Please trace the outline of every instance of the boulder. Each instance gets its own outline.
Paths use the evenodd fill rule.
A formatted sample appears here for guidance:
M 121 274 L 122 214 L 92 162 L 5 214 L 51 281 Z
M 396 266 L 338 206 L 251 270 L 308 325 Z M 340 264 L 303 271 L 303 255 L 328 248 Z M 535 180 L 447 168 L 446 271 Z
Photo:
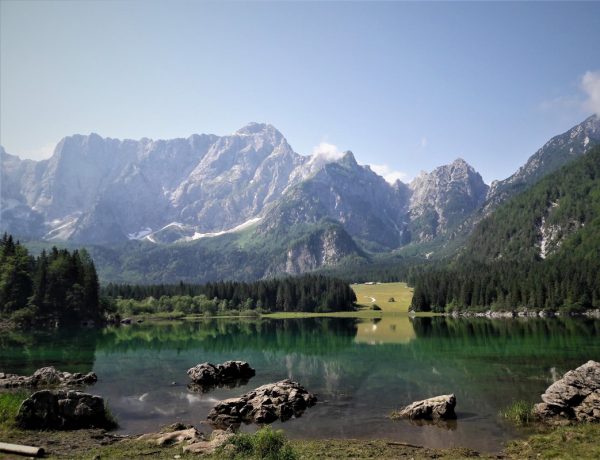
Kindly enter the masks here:
M 434 420 L 432 421 L 443 420 L 456 419 L 456 415 L 454 409 L 456 405 L 456 398 L 454 394 L 438 396 L 415 402 L 392 414 L 392 418 L 407 418 L 413 420 Z
M 238 426 L 243 423 L 269 424 L 277 420 L 285 421 L 294 416 L 298 417 L 309 407 L 313 406 L 317 400 L 316 396 L 310 393 L 303 387 L 296 382 L 286 379 L 278 382 L 264 385 L 237 398 L 232 398 L 219 402 L 209 413 L 207 418 L 214 425 L 220 427 Z
M 572 421 L 587 422 L 600 422 L 600 363 L 591 360 L 581 366 L 568 372 L 560 379 L 549 386 L 541 397 L 543 402 L 534 406 L 534 415 L 543 421 L 552 424 L 568 423 Z
M 29 387 L 46 387 L 50 386 L 57 387 L 62 387 L 94 384 L 97 380 L 96 374 L 91 372 L 86 374 L 77 373 L 61 372 L 51 366 L 41 368 L 37 370 L 30 376 L 24 376 L 13 374 L 0 373 L 0 388 Z
M 194 384 L 203 387 L 210 387 L 217 386 L 241 380 L 247 381 L 255 375 L 255 371 L 247 362 L 239 361 L 228 361 L 224 363 L 215 365 L 207 362 L 200 364 L 188 369 L 187 373 Z
M 61 430 L 91 428 L 112 428 L 116 423 L 107 415 L 103 398 L 78 391 L 56 390 L 42 390 L 33 394 L 22 403 L 16 418 L 18 426 L 24 429 L 57 429 Z

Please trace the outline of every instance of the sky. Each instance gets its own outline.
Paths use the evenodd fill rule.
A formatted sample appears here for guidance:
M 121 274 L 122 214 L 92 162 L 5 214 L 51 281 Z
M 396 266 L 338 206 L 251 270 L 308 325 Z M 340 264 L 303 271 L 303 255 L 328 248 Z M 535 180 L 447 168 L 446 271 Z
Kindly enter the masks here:
M 62 136 L 95 132 L 108 138 L 182 138 L 194 133 L 230 134 L 251 121 L 271 123 L 280 130 L 297 153 L 353 151 L 357 159 L 388 177 L 406 180 L 461 156 L 479 171 L 486 182 L 507 177 L 552 136 L 563 132 L 600 109 L 600 3 L 512 3 L 304 2 L 68 1 L 0 1 L 0 144 L 10 153 L 33 159 L 47 158 Z

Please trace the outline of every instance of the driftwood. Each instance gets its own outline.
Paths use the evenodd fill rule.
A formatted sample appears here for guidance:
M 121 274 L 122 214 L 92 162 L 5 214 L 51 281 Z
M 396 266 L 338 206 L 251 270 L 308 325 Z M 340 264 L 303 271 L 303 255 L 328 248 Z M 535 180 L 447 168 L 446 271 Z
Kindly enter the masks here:
M 40 457 L 44 455 L 44 449 L 39 447 L 35 447 L 22 445 L 13 444 L 0 442 L 0 451 L 10 453 L 23 455 L 36 457 Z

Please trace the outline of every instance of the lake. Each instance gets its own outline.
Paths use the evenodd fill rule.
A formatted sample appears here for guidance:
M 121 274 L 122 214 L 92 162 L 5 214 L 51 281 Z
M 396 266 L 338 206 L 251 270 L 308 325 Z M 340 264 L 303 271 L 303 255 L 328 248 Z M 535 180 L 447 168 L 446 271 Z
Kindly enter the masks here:
M 499 451 L 505 441 L 526 434 L 497 415 L 501 409 L 517 399 L 537 402 L 544 389 L 565 372 L 591 359 L 600 360 L 600 320 L 567 318 L 498 320 L 433 317 L 412 318 L 399 314 L 374 319 L 328 318 L 240 320 L 209 319 L 190 322 L 146 323 L 97 330 L 74 331 L 55 331 L 37 334 L 5 333 L 0 338 L 0 371 L 27 374 L 42 366 L 53 365 L 62 371 L 96 372 L 100 381 L 88 391 L 104 397 L 120 424 L 119 433 L 156 432 L 160 426 L 177 421 L 196 424 L 202 432 L 211 428 L 201 423 L 218 400 L 237 396 L 260 385 L 285 378 L 293 378 L 319 397 L 319 403 L 306 411 L 302 417 L 273 425 L 285 430 L 290 438 L 384 438 L 434 447 L 463 446 L 490 452 Z M 207 361 L 217 363 L 231 359 L 247 360 L 258 372 L 247 384 L 236 388 L 220 388 L 204 394 L 188 390 L 186 370 L 196 364 Z M 415 400 L 447 393 L 456 393 L 458 421 L 442 425 L 417 425 L 407 421 L 392 421 L 387 417 L 390 412 Z

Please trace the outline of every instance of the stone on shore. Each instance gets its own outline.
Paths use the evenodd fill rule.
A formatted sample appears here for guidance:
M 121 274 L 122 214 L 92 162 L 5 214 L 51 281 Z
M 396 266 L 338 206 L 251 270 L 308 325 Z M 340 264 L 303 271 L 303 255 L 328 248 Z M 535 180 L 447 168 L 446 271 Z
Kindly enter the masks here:
M 56 390 L 42 390 L 33 394 L 22 403 L 16 418 L 19 427 L 25 429 L 52 429 L 65 430 L 89 428 L 112 428 L 115 424 L 107 415 L 103 398 L 78 391 Z
M 63 372 L 56 370 L 53 366 L 39 368 L 30 376 L 24 376 L 13 374 L 0 373 L 0 388 L 31 387 L 60 387 L 86 385 L 97 383 L 97 377 L 95 373 L 91 372 L 86 374 Z
M 582 422 L 600 422 L 600 363 L 591 360 L 581 366 L 568 372 L 559 380 L 550 385 L 541 397 L 543 402 L 534 406 L 534 415 L 543 421 L 550 424 L 565 424 L 573 421 Z
M 407 418 L 413 420 L 449 420 L 456 419 L 456 415 L 454 409 L 456 405 L 456 398 L 454 394 L 442 395 L 419 401 L 413 403 L 392 414 L 392 418 Z
M 191 425 L 174 424 L 164 429 L 158 433 L 151 433 L 140 436 L 137 440 L 146 441 L 154 441 L 158 446 L 175 445 L 183 445 L 183 452 L 188 452 L 198 454 L 210 454 L 214 453 L 216 449 L 226 443 L 229 438 L 233 436 L 233 432 L 220 430 L 214 430 L 208 440 L 204 435 Z
M 313 406 L 317 400 L 316 396 L 310 393 L 303 387 L 296 382 L 286 379 L 275 383 L 264 385 L 237 398 L 232 398 L 219 402 L 210 412 L 207 418 L 214 425 L 220 427 L 238 426 L 242 423 L 270 424 L 277 420 L 286 421 L 293 416 L 298 417 L 309 407 Z
M 215 386 L 238 380 L 247 380 L 255 375 L 255 371 L 247 362 L 239 361 L 228 361 L 224 363 L 215 365 L 207 362 L 200 364 L 188 369 L 187 373 L 193 383 L 202 386 Z

